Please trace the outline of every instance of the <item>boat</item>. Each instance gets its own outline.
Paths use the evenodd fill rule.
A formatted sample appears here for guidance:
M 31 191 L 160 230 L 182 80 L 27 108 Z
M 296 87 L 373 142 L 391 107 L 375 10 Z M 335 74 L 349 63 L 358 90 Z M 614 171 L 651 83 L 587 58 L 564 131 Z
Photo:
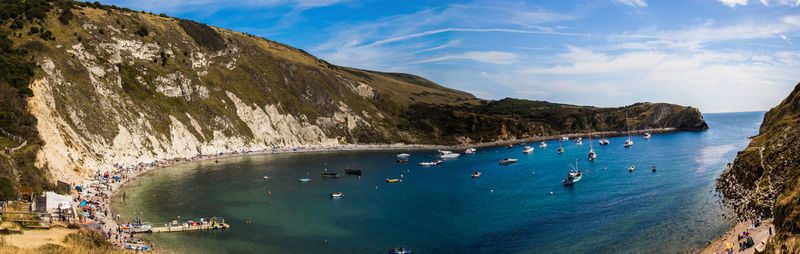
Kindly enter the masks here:
M 529 146 L 525 146 L 522 153 L 525 154 L 529 154 L 533 152 L 534 150 L 534 148 Z
M 330 193 L 330 197 L 333 198 L 339 198 L 343 197 L 343 193 L 339 192 L 333 192 L 335 193 Z
M 567 135 L 562 135 L 560 139 L 560 142 L 564 142 L 569 141 L 569 137 L 565 136 Z
M 624 143 L 624 147 L 629 147 L 633 145 L 633 141 L 631 140 L 630 133 L 630 128 L 628 124 L 628 119 L 627 110 L 626 113 L 626 125 L 628 129 L 628 138 Z
M 650 133 L 644 133 L 643 139 L 644 137 L 644 139 L 648 139 L 652 136 L 651 135 Z
M 631 165 L 628 169 L 629 172 L 633 172 L 635 168 L 634 165 Z
M 480 176 L 482 173 L 479 171 L 474 172 L 471 176 L 473 178 L 481 177 Z
M 410 156 L 410 154 L 406 153 L 398 153 L 397 156 L 397 158 L 406 158 Z
M 412 252 L 411 250 L 407 250 L 404 248 L 392 248 L 394 249 L 385 253 L 388 254 L 411 254 Z
M 298 179 L 298 182 L 310 182 L 313 180 L 310 178 L 302 178 Z
M 579 168 L 578 170 L 577 157 L 576 159 L 576 163 L 574 167 L 573 167 L 570 162 L 570 171 L 568 174 L 566 179 L 562 180 L 563 185 L 571 185 L 581 180 L 582 178 L 582 173 Z
M 546 148 L 547 146 L 546 142 L 544 141 L 542 141 L 539 145 L 540 148 Z
M 508 158 L 504 158 L 497 163 L 500 165 L 506 165 L 510 164 L 518 162 L 517 161 L 517 159 Z
M 340 178 L 339 173 L 335 172 L 328 172 L 326 168 L 325 170 L 321 172 L 321 176 L 325 178 Z
M 408 162 L 408 159 L 406 158 L 399 158 L 398 160 L 397 158 L 397 163 L 403 163 Z
M 509 149 L 513 148 L 513 146 L 510 142 L 506 147 Z
M 563 148 L 561 144 L 561 142 L 559 142 L 558 154 L 562 154 L 564 152 Z
M 361 176 L 362 175 L 362 171 L 358 169 L 345 168 L 345 170 L 346 174 L 355 175 Z
M 443 159 L 450 159 L 459 157 L 461 155 L 458 153 L 454 153 L 450 151 L 439 150 L 438 158 L 439 157 Z
M 651 168 L 654 173 L 656 170 L 656 166 L 654 165 L 652 165 Z
M 593 149 L 592 140 L 592 135 L 591 128 L 590 126 L 589 136 L 590 152 L 589 150 L 588 159 L 590 161 L 594 161 L 597 157 L 597 155 Z
M 583 144 L 582 141 L 583 140 L 577 140 L 576 143 L 576 145 L 581 146 Z
M 269 176 L 263 176 L 264 179 L 269 179 Z
M 427 162 L 420 162 L 419 165 L 422 166 L 436 166 L 441 164 L 443 162 L 440 160 L 433 160 L 435 161 Z
M 472 154 L 476 153 L 477 149 L 473 148 L 468 148 L 463 152 L 466 154 Z
M 604 138 L 600 140 L 599 143 L 601 145 L 608 145 L 610 143 L 609 140 L 608 140 Z
M 581 139 L 583 138 L 579 137 L 574 141 L 576 142 L 580 142 L 583 140 Z
M 392 179 L 386 179 L 386 182 L 389 183 L 394 183 L 401 182 L 401 180 L 396 178 Z

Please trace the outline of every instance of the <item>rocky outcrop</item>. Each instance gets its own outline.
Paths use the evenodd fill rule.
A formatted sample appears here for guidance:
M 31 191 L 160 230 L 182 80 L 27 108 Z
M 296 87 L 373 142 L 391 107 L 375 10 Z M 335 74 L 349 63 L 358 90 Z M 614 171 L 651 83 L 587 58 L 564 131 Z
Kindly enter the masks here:
M 752 138 L 751 142 L 745 150 L 739 152 L 735 160 L 721 175 L 717 182 L 717 188 L 725 197 L 727 202 L 741 218 L 752 218 L 756 216 L 774 216 L 774 224 L 777 232 L 775 240 L 767 248 L 768 252 L 783 253 L 800 253 L 800 158 L 800 110 L 800 83 L 791 94 L 778 105 L 766 113 L 758 135 Z

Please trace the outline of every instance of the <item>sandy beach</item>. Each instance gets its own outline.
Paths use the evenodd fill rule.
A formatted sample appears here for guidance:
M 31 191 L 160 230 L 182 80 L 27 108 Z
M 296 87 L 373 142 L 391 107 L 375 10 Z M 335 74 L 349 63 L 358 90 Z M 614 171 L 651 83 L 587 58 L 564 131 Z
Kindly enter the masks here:
M 728 253 L 727 248 L 727 243 L 733 244 L 734 248 L 733 253 L 749 254 L 760 253 L 755 250 L 763 250 L 764 246 L 772 235 L 774 232 L 773 220 L 771 219 L 763 220 L 761 225 L 757 227 L 752 228 L 752 221 L 739 222 L 730 230 L 722 236 L 708 245 L 708 246 L 698 253 L 703 254 Z M 755 244 L 753 247 L 741 249 L 738 244 L 746 240 L 738 237 L 744 232 L 749 232 Z M 772 234 L 770 232 L 772 229 Z

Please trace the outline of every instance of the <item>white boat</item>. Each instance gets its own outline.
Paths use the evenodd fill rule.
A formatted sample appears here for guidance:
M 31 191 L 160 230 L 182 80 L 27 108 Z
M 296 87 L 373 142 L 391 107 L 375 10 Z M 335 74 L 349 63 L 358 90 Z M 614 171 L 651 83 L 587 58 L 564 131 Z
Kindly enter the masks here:
M 533 152 L 534 150 L 534 148 L 529 146 L 525 146 L 523 150 L 523 154 L 529 154 Z
M 577 140 L 579 141 L 576 141 L 576 145 L 581 146 L 583 144 L 581 140 Z
M 628 119 L 627 110 L 626 112 L 626 125 L 628 129 L 628 139 L 625 141 L 624 146 L 625 147 L 629 147 L 633 145 L 633 141 L 631 140 L 630 133 L 630 128 L 628 123 Z
M 269 176 L 263 176 L 264 179 L 269 179 Z
M 546 142 L 542 141 L 539 145 L 540 148 L 546 148 L 547 146 Z
M 589 154 L 588 155 L 588 159 L 589 161 L 593 161 L 595 160 L 597 156 L 594 150 L 590 148 Z
M 434 166 L 439 165 L 443 162 L 440 160 L 435 160 L 431 162 L 420 162 L 419 165 L 422 166 Z
M 577 161 L 577 157 L 576 159 L 576 163 L 574 167 L 573 167 L 570 162 L 570 171 L 566 179 L 562 180 L 563 185 L 571 185 L 581 180 L 582 178 L 582 173 L 578 167 Z
M 476 153 L 477 149 L 473 148 L 468 148 L 463 152 L 466 154 L 472 154 Z
M 498 164 L 501 165 L 506 165 L 514 163 L 518 162 L 517 161 L 517 159 L 508 158 L 504 158 L 504 159 L 499 161 Z
M 343 193 L 339 192 L 333 192 L 335 193 L 331 193 L 330 196 L 332 198 L 339 198 L 343 197 Z
M 399 153 L 398 155 L 397 153 L 397 158 L 406 158 L 410 156 L 410 154 L 406 153 Z
M 583 138 L 579 137 L 574 141 L 576 142 L 580 142 L 583 140 L 581 139 Z
M 298 182 L 310 182 L 313 180 L 310 178 L 302 178 L 298 179 Z
M 604 138 L 600 140 L 599 143 L 601 145 L 608 145 L 610 143 L 609 140 L 608 140 Z
M 633 172 L 635 168 L 634 165 L 631 165 L 628 169 L 629 172 Z
M 645 139 L 649 139 L 651 136 L 651 134 L 649 133 L 645 133 L 643 137 Z
M 564 135 L 560 138 L 560 142 L 564 142 L 569 141 L 569 137 L 568 137 L 565 135 Z
M 438 156 L 439 157 L 443 159 L 447 159 L 456 158 L 460 156 L 460 154 L 458 153 L 454 153 L 450 151 L 440 150 Z

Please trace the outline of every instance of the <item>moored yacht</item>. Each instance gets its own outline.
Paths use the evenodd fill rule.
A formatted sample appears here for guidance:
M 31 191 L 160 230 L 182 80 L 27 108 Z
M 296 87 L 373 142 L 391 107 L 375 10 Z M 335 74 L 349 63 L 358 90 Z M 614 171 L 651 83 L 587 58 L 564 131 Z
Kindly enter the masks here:
M 443 159 L 447 159 L 456 158 L 460 156 L 460 154 L 451 152 L 452 151 L 439 150 L 438 158 L 439 157 Z
M 651 134 L 649 133 L 644 133 L 643 138 L 645 139 L 649 139 L 651 136 Z
M 498 164 L 501 165 L 506 165 L 514 163 L 518 162 L 517 161 L 517 159 L 508 158 L 504 158 L 504 159 L 499 161 Z
M 564 135 L 560 138 L 560 142 L 564 142 L 569 141 L 569 137 L 568 137 L 565 135 Z
M 477 149 L 473 148 L 468 148 L 463 152 L 466 154 L 472 154 L 476 153 Z
M 522 153 L 525 154 L 529 154 L 533 152 L 534 150 L 534 148 L 529 146 L 525 146 Z

